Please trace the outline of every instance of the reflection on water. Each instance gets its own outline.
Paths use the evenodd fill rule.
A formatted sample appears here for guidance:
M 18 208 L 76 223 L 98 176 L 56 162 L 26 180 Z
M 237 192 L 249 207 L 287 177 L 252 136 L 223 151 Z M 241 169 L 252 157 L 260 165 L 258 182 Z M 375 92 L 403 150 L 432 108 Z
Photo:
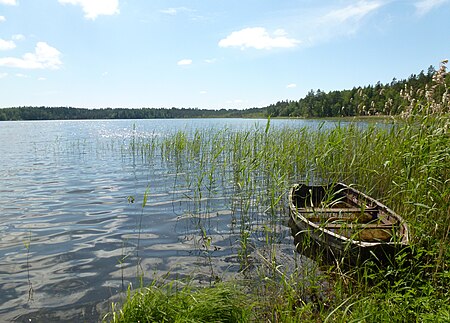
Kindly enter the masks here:
M 184 180 L 189 174 L 178 173 L 175 165 L 163 159 L 157 149 L 151 158 L 139 156 L 129 151 L 130 144 L 137 140 L 152 140 L 180 130 L 196 129 L 265 127 L 265 120 L 115 120 L 111 121 L 74 121 L 0 122 L 0 317 L 2 321 L 18 320 L 49 321 L 97 320 L 103 308 L 101 304 L 131 284 L 137 285 L 142 274 L 146 283 L 154 278 L 170 272 L 174 276 L 196 275 L 200 280 L 209 281 L 212 271 L 221 278 L 235 273 L 240 269 L 237 254 L 239 247 L 239 208 L 233 205 L 230 194 L 233 190 L 233 183 L 221 183 L 220 192 L 194 199 L 193 187 Z M 280 223 L 276 230 L 277 239 L 289 250 L 293 249 L 288 228 Z M 272 126 L 294 125 L 317 127 L 317 122 L 272 120 Z M 255 229 L 254 244 L 265 238 L 263 223 L 251 223 Z M 148 204 L 142 209 L 142 199 L 148 186 Z M 208 205 L 200 214 L 198 204 Z M 258 237 L 258 225 L 261 229 Z

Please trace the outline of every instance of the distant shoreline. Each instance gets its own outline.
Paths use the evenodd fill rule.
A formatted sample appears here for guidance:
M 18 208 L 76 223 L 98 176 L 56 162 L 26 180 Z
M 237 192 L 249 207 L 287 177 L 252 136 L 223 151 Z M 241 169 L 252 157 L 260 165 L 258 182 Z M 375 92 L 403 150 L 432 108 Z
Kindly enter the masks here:
M 66 107 L 17 107 L 15 108 L 0 108 L 0 121 L 35 121 L 44 120 L 48 121 L 53 120 L 127 120 L 164 119 L 196 119 L 219 118 L 246 118 L 255 119 L 260 118 L 265 119 L 269 118 L 276 119 L 298 119 L 311 120 L 313 119 L 349 121 L 390 121 L 395 120 L 395 116 L 382 115 L 360 116 L 308 117 L 269 116 L 268 111 L 264 108 L 255 108 L 242 110 L 232 109 L 211 110 L 192 108 L 173 108 L 169 109 L 163 108 L 138 108 L 134 109 L 122 108 L 91 109 Z

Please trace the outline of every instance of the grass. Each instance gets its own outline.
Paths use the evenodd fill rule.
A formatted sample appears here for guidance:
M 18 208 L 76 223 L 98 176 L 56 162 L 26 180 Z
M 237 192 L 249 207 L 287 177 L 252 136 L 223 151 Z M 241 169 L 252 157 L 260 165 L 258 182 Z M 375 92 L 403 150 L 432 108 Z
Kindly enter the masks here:
M 132 294 L 129 289 L 127 300 L 122 309 L 115 311 L 103 319 L 111 319 L 111 322 L 193 322 L 246 322 L 250 316 L 251 312 L 251 304 L 246 303 L 246 298 L 244 293 L 237 287 L 230 284 L 219 284 L 211 288 L 194 289 L 188 285 L 180 288 L 174 283 L 159 286 L 153 285 L 141 289 Z
M 265 321 L 278 322 L 450 322 L 450 114 L 450 97 L 447 86 L 438 75 L 435 86 L 419 98 L 410 96 L 417 91 L 405 91 L 405 99 L 411 104 L 405 108 L 403 117 L 390 127 L 379 127 L 372 125 L 362 128 L 355 124 L 328 129 L 324 126 L 317 130 L 270 127 L 270 119 L 265 129 L 198 131 L 192 134 L 181 131 L 158 143 L 152 142 L 152 153 L 159 148 L 164 160 L 175 165 L 179 174 L 185 174 L 184 183 L 192 188 L 199 235 L 209 241 L 207 215 L 212 207 L 203 199 L 227 192 L 228 201 L 240 233 L 238 253 L 244 271 L 248 266 L 248 254 L 252 246 L 257 246 L 258 234 L 265 234 L 265 245 L 272 247 L 277 244 L 276 234 L 281 219 L 286 213 L 285 195 L 291 184 L 299 182 L 331 182 L 342 181 L 353 185 L 384 203 L 398 213 L 409 223 L 411 230 L 411 246 L 408 252 L 399 253 L 392 263 L 382 267 L 369 261 L 355 268 L 343 269 L 336 265 L 312 269 L 299 267 L 295 275 L 286 275 L 278 270 L 277 263 L 269 258 L 266 263 L 272 267 L 273 275 L 261 274 L 235 288 L 237 281 L 200 289 L 177 289 L 170 285 L 157 288 L 156 284 L 129 294 L 123 309 L 114 308 L 111 315 L 114 322 L 187 320 L 229 322 Z M 140 154 L 145 154 L 145 145 L 137 147 Z M 210 315 L 206 318 L 190 316 L 201 314 Z M 437 73 L 446 73 L 444 64 Z M 146 316 L 155 311 L 161 316 Z M 264 224 L 264 233 L 259 229 Z M 245 287 L 246 295 L 241 294 Z

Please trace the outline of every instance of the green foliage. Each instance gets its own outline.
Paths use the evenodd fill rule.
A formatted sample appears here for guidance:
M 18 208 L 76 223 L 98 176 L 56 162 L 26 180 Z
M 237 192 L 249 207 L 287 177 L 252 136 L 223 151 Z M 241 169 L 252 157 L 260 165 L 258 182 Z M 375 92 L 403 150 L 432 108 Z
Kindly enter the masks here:
M 283 198 L 291 185 L 298 182 L 329 182 L 342 181 L 353 185 L 389 206 L 407 221 L 411 230 L 411 247 L 398 254 L 392 262 L 383 266 L 368 262 L 352 269 L 343 269 L 337 265 L 313 270 L 302 264 L 298 276 L 286 277 L 276 262 L 270 257 L 263 262 L 271 269 L 270 273 L 255 277 L 245 285 L 246 297 L 242 295 L 241 289 L 223 285 L 199 290 L 149 287 L 129 297 L 122 310 L 114 310 L 114 322 L 138 321 L 217 320 L 291 322 L 442 322 L 449 321 L 450 309 L 450 136 L 450 95 L 444 63 L 432 78 L 432 82 L 423 89 L 400 89 L 404 103 L 402 118 L 395 119 L 391 125 L 362 127 L 357 125 L 341 126 L 330 129 L 322 127 L 318 130 L 286 128 L 271 128 L 269 121 L 263 129 L 205 131 L 192 134 L 180 132 L 161 141 L 161 154 L 166 161 L 174 162 L 180 174 L 184 174 L 193 189 L 192 199 L 198 201 L 197 214 L 208 213 L 207 203 L 201 204 L 202 197 L 211 196 L 216 192 L 231 191 L 231 210 L 240 216 L 240 222 L 232 216 L 231 221 L 240 226 L 240 239 L 237 252 L 246 270 L 250 261 L 249 255 L 259 229 L 264 224 L 265 241 L 270 250 L 276 245 L 275 235 L 279 218 L 286 214 Z M 237 312 L 233 319 L 207 312 L 225 300 L 237 300 L 231 304 L 245 312 Z M 199 222 L 199 226 L 207 251 L 211 246 L 207 229 Z M 208 313 L 208 318 L 192 317 L 193 313 Z M 225 286 L 227 293 L 219 293 L 221 286 Z M 221 296 L 217 299 L 211 298 L 208 293 Z M 252 317 L 247 314 L 251 306 L 254 313 Z
M 340 302 L 346 306 L 338 305 L 330 315 L 331 321 L 342 322 L 356 321 L 375 322 L 387 321 L 394 322 L 445 322 L 449 320 L 450 304 L 450 251 L 449 247 L 450 219 L 450 114 L 449 88 L 445 81 L 446 71 L 444 61 L 440 68 L 433 76 L 433 83 L 423 89 L 424 99 L 418 100 L 411 94 L 420 93 L 422 89 L 407 89 L 402 94 L 407 104 L 402 116 L 403 120 L 389 131 L 370 128 L 364 132 L 353 129 L 334 129 L 322 138 L 321 156 L 317 165 L 321 174 L 330 174 L 331 178 L 354 182 L 364 188 L 377 198 L 383 200 L 407 220 L 412 230 L 412 247 L 399 254 L 392 264 L 381 268 L 368 264 L 354 270 L 353 276 L 354 280 L 341 285 L 345 296 Z
M 193 118 L 214 118 L 225 117 L 229 118 L 250 117 L 262 117 L 264 114 L 262 109 L 256 108 L 243 110 L 233 109 L 228 109 L 213 110 L 193 108 L 183 108 L 179 109 L 175 108 L 168 109 L 162 108 L 152 108 L 130 109 L 125 108 L 87 109 L 67 107 L 35 107 L 25 106 L 23 107 L 13 107 L 0 109 L 0 121 L 15 120 L 65 120 L 88 119 L 152 119 Z
M 240 214 L 240 230 L 241 238 L 238 251 L 244 269 L 248 267 L 248 255 L 259 223 L 267 224 L 266 235 L 276 230 L 276 218 L 285 214 L 282 197 L 292 184 L 301 181 L 345 182 L 354 185 L 388 205 L 408 221 L 411 229 L 412 245 L 408 253 L 398 254 L 398 259 L 386 267 L 377 267 L 373 264 L 365 264 L 349 272 L 335 267 L 330 270 L 328 279 L 335 282 L 334 290 L 324 293 L 322 284 L 315 279 L 315 272 L 308 272 L 304 278 L 308 283 L 287 280 L 275 281 L 271 287 L 264 276 L 255 283 L 265 285 L 265 290 L 258 289 L 248 296 L 256 303 L 255 315 L 262 321 L 267 320 L 289 322 L 316 321 L 340 322 L 355 321 L 377 322 L 382 321 L 438 321 L 449 313 L 450 259 L 449 239 L 450 225 L 450 155 L 449 116 L 444 112 L 439 115 L 414 114 L 387 127 L 374 125 L 364 128 L 353 125 L 315 131 L 289 128 L 275 129 L 268 126 L 262 129 L 232 131 L 228 130 L 197 132 L 193 135 L 177 133 L 161 142 L 165 158 L 176 162 L 179 172 L 188 175 L 194 187 L 194 200 L 213 193 L 217 185 L 234 184 L 233 200 Z M 276 240 L 265 238 L 267 245 L 275 244 Z M 202 236 L 208 237 L 206 230 L 202 227 Z M 204 186 L 205 181 L 214 184 Z
M 281 101 L 266 107 L 266 115 L 274 117 L 305 117 L 309 118 L 320 117 L 358 116 L 373 115 L 397 115 L 405 110 L 410 101 L 400 94 L 403 89 L 416 89 L 423 88 L 427 85 L 431 86 L 432 82 L 432 78 L 435 72 L 434 66 L 430 66 L 426 75 L 422 70 L 418 75 L 412 74 L 407 80 L 398 80 L 394 78 L 391 83 L 382 84 L 379 81 L 375 86 L 371 85 L 348 90 L 324 92 L 319 89 L 316 91 L 312 90 L 303 98 L 297 101 Z M 424 98 L 425 92 L 410 93 L 414 99 L 419 100 Z M 450 76 L 446 76 L 446 83 L 450 85 Z
M 230 284 L 219 284 L 214 286 L 195 289 L 191 288 L 189 285 L 179 289 L 173 284 L 161 286 L 154 284 L 146 288 L 143 288 L 132 293 L 131 289 L 128 290 L 128 296 L 126 302 L 121 309 L 117 309 L 113 304 L 112 312 L 105 317 L 103 321 L 116 322 L 189 322 L 248 322 L 251 314 L 251 307 L 245 300 L 245 295 L 241 292 L 239 288 Z

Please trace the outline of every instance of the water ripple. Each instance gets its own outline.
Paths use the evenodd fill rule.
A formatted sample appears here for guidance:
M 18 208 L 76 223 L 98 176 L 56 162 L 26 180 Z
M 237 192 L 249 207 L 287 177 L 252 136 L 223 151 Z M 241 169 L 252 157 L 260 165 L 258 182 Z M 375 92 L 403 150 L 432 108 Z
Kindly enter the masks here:
M 177 172 L 176 164 L 166 161 L 157 150 L 154 156 L 139 156 L 129 144 L 144 139 L 157 140 L 180 129 L 191 129 L 195 124 L 210 128 L 212 121 L 196 120 L 174 120 L 163 122 L 156 120 L 100 121 L 2 122 L 0 129 L 0 245 L 0 315 L 3 321 L 96 321 L 100 314 L 97 306 L 113 295 L 124 290 L 128 284 L 138 285 L 142 274 L 146 283 L 169 272 L 178 277 L 193 274 L 206 280 L 211 274 L 211 260 L 221 275 L 235 273 L 239 268 L 238 260 L 234 256 L 239 245 L 238 223 L 234 220 L 239 212 L 216 186 L 210 187 L 216 193 L 192 199 L 197 193 L 190 183 L 184 182 L 191 174 Z M 149 188 L 147 204 L 142 208 L 144 193 Z M 230 183 L 223 183 L 224 191 L 234 191 Z M 229 121 L 238 129 L 243 121 Z M 245 121 L 253 127 L 256 121 Z M 211 243 L 205 244 L 205 233 Z

